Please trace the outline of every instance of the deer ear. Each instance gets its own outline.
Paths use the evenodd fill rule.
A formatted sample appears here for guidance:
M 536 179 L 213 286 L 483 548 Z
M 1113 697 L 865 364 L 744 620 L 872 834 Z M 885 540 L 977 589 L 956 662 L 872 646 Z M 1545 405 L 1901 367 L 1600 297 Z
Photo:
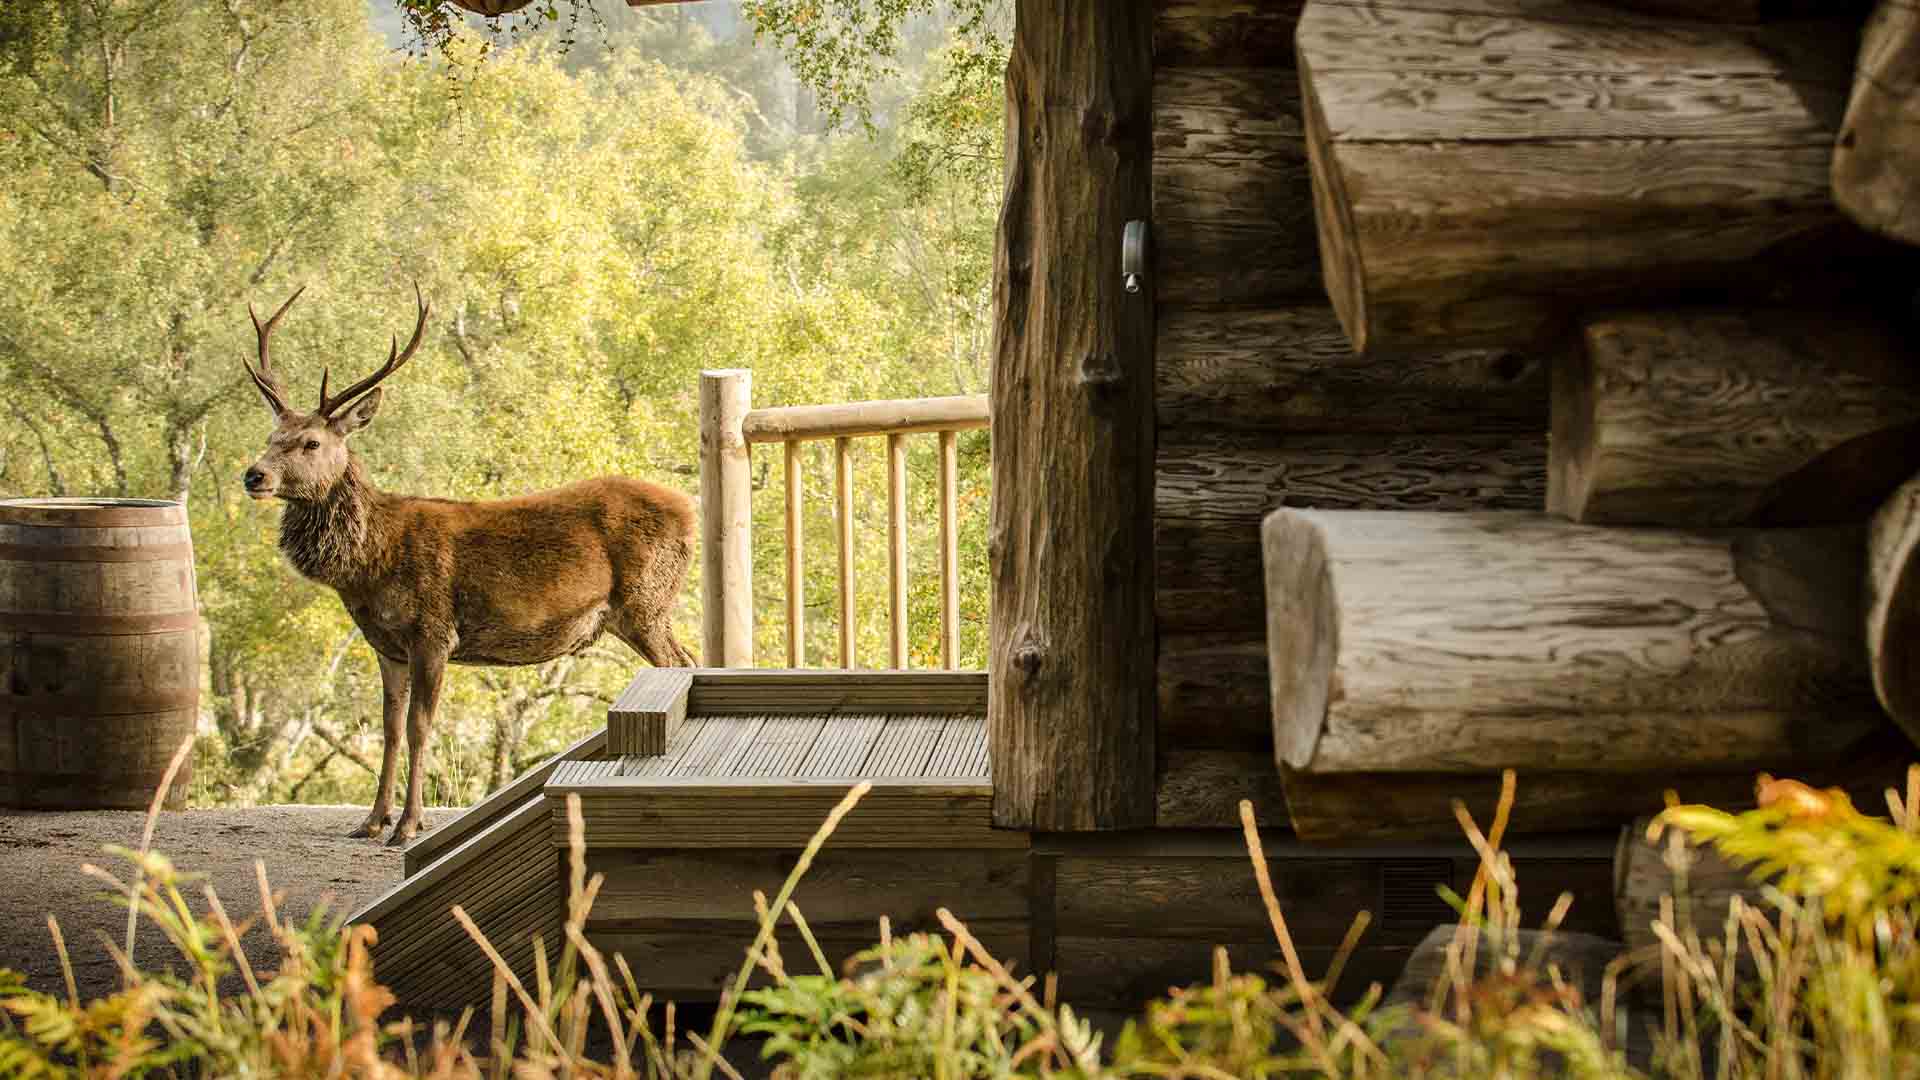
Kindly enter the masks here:
M 343 413 L 331 421 L 329 426 L 338 435 L 343 437 L 351 434 L 366 426 L 370 422 L 377 411 L 383 395 L 383 388 L 375 388 L 356 401 Z

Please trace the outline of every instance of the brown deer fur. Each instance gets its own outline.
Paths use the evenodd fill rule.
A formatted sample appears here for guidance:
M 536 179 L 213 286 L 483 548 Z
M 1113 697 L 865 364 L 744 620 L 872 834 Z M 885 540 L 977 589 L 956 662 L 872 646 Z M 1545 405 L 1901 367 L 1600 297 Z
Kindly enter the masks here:
M 609 475 L 503 501 L 466 502 L 386 493 L 374 486 L 346 439 L 371 421 L 383 394 L 375 384 L 407 362 L 418 345 L 429 312 L 423 300 L 413 341 L 373 376 L 329 399 L 323 374 L 321 407 L 311 414 L 291 409 L 268 361 L 268 337 L 298 292 L 258 330 L 260 370 L 248 369 L 278 422 L 264 453 L 245 474 L 249 496 L 284 500 L 279 547 L 300 574 L 335 590 L 379 659 L 383 682 L 384 742 L 379 785 L 370 815 L 353 835 L 376 836 L 389 821 L 403 717 L 410 754 L 406 803 L 388 843 L 403 844 L 420 830 L 427 739 L 447 664 L 527 665 L 582 651 L 609 630 L 656 666 L 692 666 L 694 657 L 672 635 L 671 618 L 692 556 L 695 521 L 691 499 L 676 490 L 634 479 Z

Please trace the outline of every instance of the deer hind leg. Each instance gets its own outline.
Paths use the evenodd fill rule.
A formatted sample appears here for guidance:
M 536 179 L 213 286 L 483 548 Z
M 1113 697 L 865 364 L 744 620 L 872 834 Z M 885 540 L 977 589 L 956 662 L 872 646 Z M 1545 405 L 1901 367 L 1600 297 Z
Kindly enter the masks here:
M 392 802 L 401 745 L 410 696 L 408 665 L 379 657 L 382 680 L 383 714 L 383 740 L 381 764 L 375 798 L 368 818 L 348 835 L 352 837 L 378 838 L 383 829 L 393 821 Z
M 620 618 L 610 628 L 612 632 L 654 667 L 691 667 L 696 665 L 692 655 L 673 636 L 670 623 L 664 616 L 647 620 Z
M 420 832 L 424 806 L 424 781 L 430 729 L 437 709 L 438 699 L 450 650 L 443 646 L 432 650 L 416 649 L 412 652 L 409 668 L 410 690 L 407 731 L 409 755 L 408 788 L 402 814 L 387 842 L 388 846 L 402 846 Z

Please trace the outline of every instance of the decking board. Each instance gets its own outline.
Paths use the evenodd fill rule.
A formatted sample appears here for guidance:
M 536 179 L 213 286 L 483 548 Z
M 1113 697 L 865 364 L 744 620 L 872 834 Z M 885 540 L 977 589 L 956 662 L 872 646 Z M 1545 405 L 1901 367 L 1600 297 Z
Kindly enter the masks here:
M 987 762 L 987 736 L 985 718 L 980 716 L 956 716 L 949 718 L 926 768 L 926 775 L 933 777 L 984 777 L 988 775 Z
M 796 772 L 797 776 L 813 778 L 859 775 L 887 721 L 884 715 L 837 716 L 833 722 L 825 726 Z
M 881 731 L 877 741 L 860 775 L 878 777 L 923 776 L 946 723 L 946 716 L 919 715 L 891 717 Z
M 831 722 L 824 716 L 790 715 L 766 717 L 747 752 L 736 764 L 733 775 L 759 777 L 779 777 L 796 775 L 800 766 L 825 727 Z

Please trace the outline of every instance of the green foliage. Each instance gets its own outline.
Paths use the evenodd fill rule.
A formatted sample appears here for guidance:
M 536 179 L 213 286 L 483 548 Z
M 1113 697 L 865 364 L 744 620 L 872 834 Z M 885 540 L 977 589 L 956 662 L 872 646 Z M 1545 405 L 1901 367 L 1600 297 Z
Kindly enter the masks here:
M 1004 0 L 743 0 L 742 7 L 760 33 L 778 43 L 799 79 L 817 95 L 819 106 L 836 124 L 850 113 L 866 123 L 872 119 L 872 86 L 899 74 L 898 57 L 915 21 L 942 12 L 954 17 L 960 47 L 983 56 L 1004 53 L 1010 12 Z
M 13 269 L 0 311 L 0 493 L 167 496 L 188 501 L 208 633 L 207 719 L 194 770 L 194 802 L 367 801 L 379 753 L 379 672 L 333 594 L 297 578 L 275 550 L 276 511 L 247 500 L 236 483 L 269 427 L 238 362 L 255 348 L 245 306 L 272 306 L 302 283 L 308 290 L 275 339 L 275 357 L 298 401 L 310 401 L 324 366 L 338 377 L 368 370 L 411 317 L 413 280 L 435 308 L 427 342 L 357 446 L 379 484 L 396 491 L 469 498 L 509 496 L 600 472 L 624 472 L 689 490 L 697 473 L 697 375 L 705 368 L 752 368 L 759 406 L 976 392 L 984 388 L 995 181 L 962 170 L 922 169 L 911 185 L 894 166 L 903 138 L 806 134 L 780 114 L 776 54 L 743 35 L 720 39 L 683 15 L 593 9 L 610 27 L 604 50 L 567 50 L 556 30 L 530 31 L 507 48 L 460 25 L 427 62 L 399 62 L 369 29 L 364 0 L 12 0 L 0 6 L 0 255 Z M 593 725 L 639 660 L 611 641 L 583 657 L 529 669 L 456 670 L 447 683 L 430 758 L 429 799 L 464 804 Z M 910 440 L 912 663 L 937 665 L 936 464 L 931 438 Z M 857 443 L 859 656 L 869 666 L 885 659 L 884 455 Z M 987 436 L 961 438 L 962 664 L 979 667 L 985 658 Z M 807 447 L 808 663 L 837 660 L 829 447 Z M 756 452 L 759 657 L 776 663 L 785 651 L 778 447 Z M 690 581 L 676 633 L 697 646 L 700 590 Z M 932 23 L 901 39 L 929 53 L 944 39 Z
M 1774 891 L 1769 913 L 1735 908 L 1730 918 L 1756 945 L 1757 983 L 1734 986 L 1735 958 L 1704 947 L 1685 921 L 1655 924 L 1667 944 L 1655 965 L 1668 1003 L 1652 1074 L 1631 1069 L 1609 1035 L 1615 979 L 1610 972 L 1600 1016 L 1542 957 L 1521 952 L 1513 865 L 1499 844 L 1514 786 L 1509 773 L 1492 830 L 1485 835 L 1461 812 L 1481 862 L 1443 971 L 1423 1004 L 1379 1008 L 1379 987 L 1344 1012 L 1327 1000 L 1346 950 L 1319 980 L 1302 973 L 1269 881 L 1250 804 L 1241 804 L 1252 864 L 1288 967 L 1277 981 L 1229 970 L 1224 949 L 1216 951 L 1214 979 L 1149 1003 L 1108 1048 L 1090 1024 L 996 960 L 949 910 L 938 911 L 945 933 L 882 938 L 835 976 L 791 896 L 838 824 L 870 788 L 858 784 L 828 817 L 773 900 L 755 894 L 761 925 L 706 1037 L 656 1032 L 652 1001 L 622 957 L 601 954 L 583 933 L 602 879 L 588 874 L 579 797 L 569 795 L 569 897 L 563 942 L 534 949 L 542 968 L 530 985 L 497 970 L 491 1033 L 437 1024 L 422 1052 L 411 1021 L 382 1019 L 393 999 L 373 978 L 366 929 L 344 929 L 320 911 L 298 927 L 277 916 L 272 894 L 262 895 L 262 916 L 281 952 L 277 972 L 254 972 L 218 897 L 207 889 L 209 915 L 195 919 L 182 897 L 191 880 L 159 854 L 114 850 L 134 867 L 131 883 L 91 870 L 164 932 L 190 964 L 186 976 L 144 974 L 123 963 L 123 990 L 91 1003 L 29 990 L 18 976 L 0 970 L 0 1073 L 24 1077 L 164 1076 L 625 1077 L 696 1080 L 737 1072 L 722 1059 L 733 1036 L 753 1036 L 781 1079 L 875 1076 L 1122 1078 L 1439 1077 L 1728 1078 L 1920 1076 L 1920 970 L 1914 963 L 1913 900 L 1898 887 L 1870 888 L 1887 905 L 1862 915 L 1888 931 L 1865 943 L 1830 934 L 1819 904 L 1841 879 L 1900 877 L 1920 829 L 1920 766 L 1890 825 L 1870 825 L 1829 793 L 1763 788 L 1763 809 L 1735 816 L 1693 806 L 1671 810 L 1659 827 L 1696 828 L 1731 856 L 1742 850 L 1813 892 Z M 790 973 L 772 932 L 781 919 L 793 922 L 818 974 Z M 581 1049 L 591 1026 L 611 1034 L 611 1061 L 591 1058 Z M 499 953 L 457 905 L 451 915 L 494 957 Z M 770 977 L 768 988 L 741 993 L 754 968 Z M 1830 879 L 1815 864 L 1830 857 L 1851 868 Z M 244 989 L 222 996 L 221 977 L 237 970 Z M 1718 1067 L 1703 1065 L 1705 1043 L 1716 1042 Z M 1545 921 L 1551 931 L 1569 904 L 1565 896 Z

